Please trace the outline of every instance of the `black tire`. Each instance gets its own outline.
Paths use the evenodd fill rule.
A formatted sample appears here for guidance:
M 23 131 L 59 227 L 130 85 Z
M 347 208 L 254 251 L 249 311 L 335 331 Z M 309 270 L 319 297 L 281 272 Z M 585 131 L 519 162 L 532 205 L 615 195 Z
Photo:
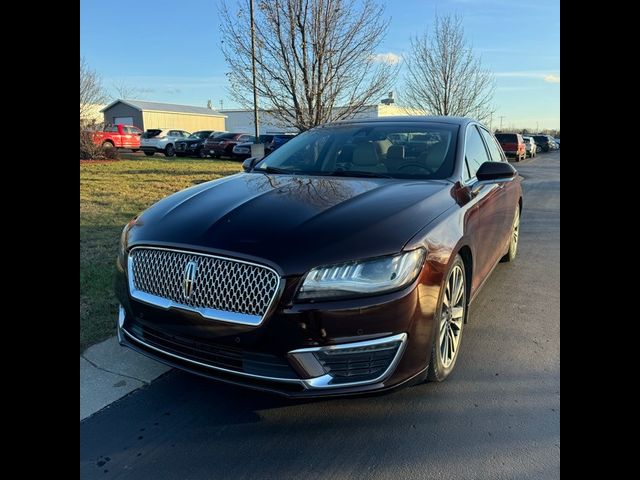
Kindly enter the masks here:
M 198 159 L 199 158 L 204 159 L 208 157 L 208 155 L 204 149 L 202 148 L 200 148 L 197 152 Z
M 520 207 L 518 206 L 515 213 L 511 231 L 510 236 L 509 248 L 506 254 L 501 258 L 500 262 L 510 262 L 514 260 L 516 256 L 519 240 Z
M 146 151 L 145 149 L 144 154 L 149 157 L 154 156 L 155 152 L 151 151 Z
M 113 143 L 110 141 L 106 141 L 102 143 L 102 148 L 106 149 L 113 148 L 115 147 L 114 143 Z
M 459 354 L 463 329 L 467 313 L 467 288 L 465 268 L 461 256 L 457 254 L 447 273 L 435 317 L 434 336 L 427 372 L 427 380 L 438 382 L 445 380 L 453 371 Z M 459 281 L 462 289 L 459 297 L 451 301 L 452 291 L 451 282 L 457 286 Z M 452 316 L 452 310 L 457 310 L 455 322 Z M 442 336 L 447 334 L 452 343 L 447 343 L 446 338 Z M 449 303 L 449 308 L 444 303 Z M 455 343 L 455 350 L 452 348 Z M 456 275 L 455 279 L 451 277 Z
M 169 144 L 165 147 L 164 152 L 165 156 L 168 157 L 173 157 L 175 154 L 175 149 L 173 145 L 171 144 Z

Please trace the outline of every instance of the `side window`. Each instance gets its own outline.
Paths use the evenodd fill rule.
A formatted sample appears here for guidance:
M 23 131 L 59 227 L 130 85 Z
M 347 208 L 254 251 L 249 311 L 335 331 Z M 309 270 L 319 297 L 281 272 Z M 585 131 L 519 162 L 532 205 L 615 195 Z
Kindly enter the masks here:
M 117 125 L 110 125 L 106 127 L 105 127 L 104 131 L 107 132 L 114 133 L 118 133 L 118 130 Z
M 489 158 L 482 139 L 476 127 L 472 125 L 467 129 L 466 140 L 466 154 L 465 156 L 467 165 L 469 170 L 469 174 L 471 178 L 475 177 L 476 172 L 482 163 L 489 161 Z
M 191 134 L 188 132 L 184 131 L 180 132 L 182 133 L 182 137 L 184 138 L 188 138 Z
M 505 161 L 502 154 L 502 149 L 500 146 L 489 132 L 482 128 L 479 128 L 479 132 L 480 131 L 487 145 L 492 161 L 497 162 Z

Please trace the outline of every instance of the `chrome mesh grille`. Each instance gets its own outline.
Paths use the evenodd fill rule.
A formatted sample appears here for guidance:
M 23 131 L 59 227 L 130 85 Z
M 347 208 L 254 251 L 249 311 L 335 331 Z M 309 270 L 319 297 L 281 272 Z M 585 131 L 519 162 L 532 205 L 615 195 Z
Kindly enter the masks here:
M 171 250 L 140 248 L 131 250 L 133 288 L 137 290 L 169 300 L 175 303 L 197 308 L 205 308 L 250 315 L 263 316 L 277 292 L 279 281 L 278 275 L 269 269 L 260 266 L 227 259 Z M 196 262 L 197 266 L 191 294 L 186 298 L 184 291 L 185 270 L 189 262 Z

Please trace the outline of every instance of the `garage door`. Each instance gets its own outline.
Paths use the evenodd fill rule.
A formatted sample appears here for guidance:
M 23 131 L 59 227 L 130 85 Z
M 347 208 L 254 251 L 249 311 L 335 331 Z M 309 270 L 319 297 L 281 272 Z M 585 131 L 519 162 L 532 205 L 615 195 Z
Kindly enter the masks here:
M 113 123 L 116 125 L 120 124 L 131 125 L 133 124 L 133 118 L 131 117 L 115 117 Z

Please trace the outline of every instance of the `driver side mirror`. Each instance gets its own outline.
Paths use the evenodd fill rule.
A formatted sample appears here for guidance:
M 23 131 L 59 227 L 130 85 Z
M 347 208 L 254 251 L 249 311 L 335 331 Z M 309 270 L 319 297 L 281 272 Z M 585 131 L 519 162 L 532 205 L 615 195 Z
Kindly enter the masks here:
M 514 178 L 517 174 L 517 170 L 510 164 L 506 162 L 483 162 L 476 173 L 476 176 L 479 181 L 492 181 L 496 182 L 503 181 L 508 181 Z
M 476 177 L 478 180 L 472 187 L 471 193 L 475 194 L 485 185 L 512 181 L 517 175 L 517 170 L 510 164 L 506 162 L 484 162 L 476 172 Z
M 243 161 L 242 166 L 242 167 L 245 172 L 250 172 L 256 164 L 262 158 L 254 157 L 250 157 Z

